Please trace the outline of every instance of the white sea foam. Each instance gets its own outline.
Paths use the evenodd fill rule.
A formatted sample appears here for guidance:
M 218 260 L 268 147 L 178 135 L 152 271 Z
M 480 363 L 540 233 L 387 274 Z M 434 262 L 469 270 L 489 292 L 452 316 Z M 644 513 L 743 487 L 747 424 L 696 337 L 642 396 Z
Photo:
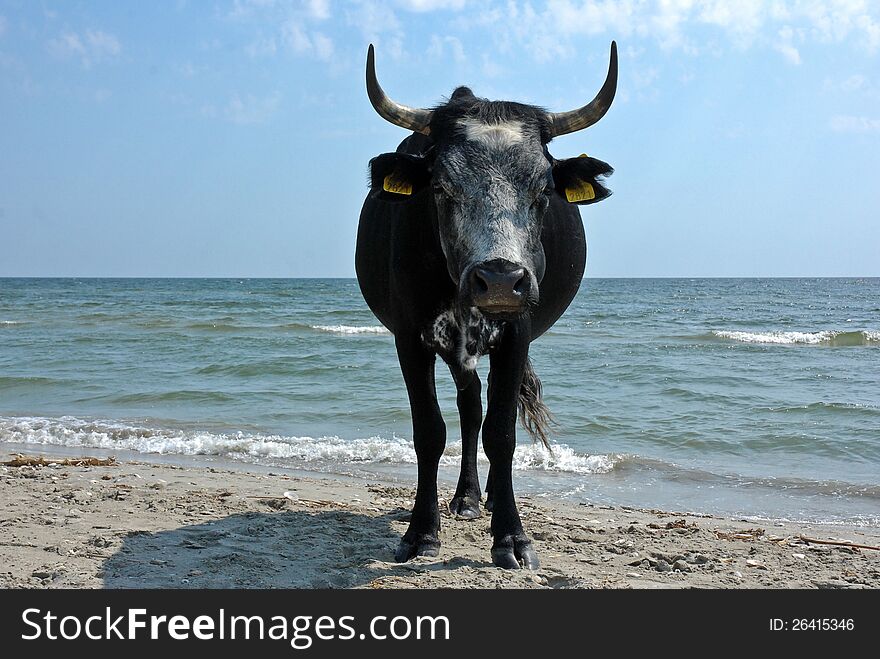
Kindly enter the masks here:
M 90 421 L 67 416 L 56 418 L 30 417 L 0 417 L 0 442 L 134 451 L 143 453 L 220 456 L 237 459 L 288 461 L 294 466 L 335 463 L 340 464 L 360 463 L 415 464 L 417 460 L 411 441 L 396 437 L 391 438 L 373 437 L 348 440 L 333 436 L 322 437 L 267 435 L 240 433 L 219 433 L 143 427 L 107 421 Z M 514 458 L 514 469 L 524 471 L 545 471 L 582 474 L 606 473 L 612 470 L 619 458 L 605 455 L 580 455 L 565 444 L 556 444 L 551 452 L 538 445 L 518 445 Z M 461 443 L 451 443 L 440 460 L 443 466 L 460 465 Z M 480 452 L 481 461 L 486 457 Z
M 0 320 L 0 326 L 9 326 L 23 324 L 23 322 L 21 321 L 9 320 Z
M 845 331 L 823 330 L 815 332 L 783 331 L 752 332 L 738 331 L 714 331 L 711 333 L 719 338 L 748 343 L 783 344 L 797 344 L 814 345 L 825 344 L 860 345 L 876 342 L 880 342 L 880 331 L 875 330 L 859 331 Z
M 338 334 L 387 334 L 391 333 L 385 327 L 380 325 L 376 326 L 359 326 L 337 325 L 313 325 L 311 329 Z
M 552 453 L 539 444 L 517 446 L 514 458 L 514 470 L 534 470 L 564 472 L 582 474 L 602 474 L 611 472 L 621 456 L 609 455 L 584 455 L 576 453 L 572 448 L 564 444 L 552 444 Z

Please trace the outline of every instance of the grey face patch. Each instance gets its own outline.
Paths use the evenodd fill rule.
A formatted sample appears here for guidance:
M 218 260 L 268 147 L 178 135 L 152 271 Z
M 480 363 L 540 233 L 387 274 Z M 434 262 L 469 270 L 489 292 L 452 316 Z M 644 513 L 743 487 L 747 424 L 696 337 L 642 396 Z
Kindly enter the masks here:
M 537 292 L 536 266 L 543 261 L 540 239 L 542 217 L 547 205 L 547 199 L 542 193 L 549 180 L 550 164 L 545 154 L 538 127 L 517 121 L 487 123 L 472 117 L 458 119 L 456 136 L 438 153 L 435 169 L 436 201 L 440 226 L 440 238 L 451 277 L 460 282 L 462 274 L 478 264 L 496 260 L 505 261 L 525 268 L 533 279 L 531 288 Z
M 503 322 L 485 318 L 478 309 L 471 307 L 460 314 L 464 318 L 458 318 L 452 310 L 445 311 L 438 315 L 430 327 L 421 334 L 425 345 L 435 351 L 450 366 L 472 372 L 476 368 L 479 358 L 487 353 L 497 345 L 501 338 L 504 326 Z

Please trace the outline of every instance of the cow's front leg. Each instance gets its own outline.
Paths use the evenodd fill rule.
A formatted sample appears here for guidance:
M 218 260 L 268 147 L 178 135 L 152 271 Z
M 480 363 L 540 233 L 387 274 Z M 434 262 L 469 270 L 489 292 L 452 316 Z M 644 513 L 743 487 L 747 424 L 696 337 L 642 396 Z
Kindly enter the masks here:
M 530 338 L 530 327 L 527 319 L 508 323 L 501 345 L 490 356 L 491 380 L 491 394 L 483 427 L 483 445 L 491 465 L 491 488 L 493 504 L 491 526 L 493 537 L 492 557 L 494 565 L 504 568 L 520 568 L 537 569 L 539 565 L 538 557 L 523 529 L 514 498 L 512 478 L 512 466 L 516 440 L 517 402 L 526 365 Z
M 477 452 L 480 428 L 482 418 L 481 385 L 478 375 L 474 374 L 467 387 L 457 393 L 457 405 L 459 412 L 462 436 L 462 447 L 461 470 L 455 494 L 450 503 L 450 511 L 457 516 L 469 519 L 479 517 L 481 497 L 477 467 Z
M 434 374 L 435 355 L 424 346 L 417 334 L 396 337 L 396 347 L 411 406 L 414 445 L 418 463 L 418 482 L 416 496 L 409 527 L 402 539 L 395 555 L 396 562 L 404 562 L 416 556 L 438 556 L 440 544 L 439 538 L 440 520 L 438 507 L 437 478 L 439 461 L 445 447 L 446 429 L 436 397 Z

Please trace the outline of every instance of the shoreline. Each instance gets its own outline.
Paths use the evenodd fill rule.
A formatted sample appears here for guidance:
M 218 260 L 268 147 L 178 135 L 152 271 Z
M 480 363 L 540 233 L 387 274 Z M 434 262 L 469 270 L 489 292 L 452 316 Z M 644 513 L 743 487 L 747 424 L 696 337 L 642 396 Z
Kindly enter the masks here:
M 833 509 L 824 505 L 824 515 L 814 501 L 811 511 L 793 510 L 801 506 L 786 499 L 785 487 L 769 490 L 762 482 L 774 479 L 740 476 L 748 481 L 746 493 L 735 488 L 723 492 L 724 475 L 715 475 L 716 482 L 703 489 L 692 483 L 682 485 L 675 476 L 663 481 L 660 489 L 631 466 L 640 460 L 637 456 L 578 456 L 589 461 L 597 457 L 622 462 L 611 470 L 580 474 L 576 472 L 530 469 L 515 472 L 517 495 L 546 501 L 563 500 L 568 506 L 586 503 L 623 508 L 677 510 L 684 515 L 726 517 L 765 525 L 779 522 L 844 529 L 873 529 L 880 532 L 880 516 L 867 504 L 853 497 L 846 508 L 832 502 Z M 235 457 L 231 454 L 158 452 L 136 450 L 128 448 L 2 441 L 0 455 L 30 455 L 48 457 L 113 457 L 122 461 L 199 468 L 213 468 L 245 473 L 282 474 L 293 477 L 344 480 L 354 483 L 369 481 L 403 488 L 416 482 L 416 462 L 326 461 L 321 464 L 287 464 Z M 458 480 L 459 466 L 454 464 L 441 465 L 438 475 L 439 487 L 454 488 Z M 840 489 L 870 487 L 848 483 L 816 482 L 825 490 L 834 489 L 833 495 L 838 496 Z M 691 507 L 683 508 L 678 501 L 689 501 Z M 640 461 L 649 465 L 654 461 L 647 458 Z M 690 468 L 698 474 L 702 473 L 699 468 Z M 642 496 L 643 492 L 651 491 L 650 496 Z M 481 463 L 481 470 L 489 465 Z M 789 483 L 798 484 L 797 478 Z
M 392 554 L 406 526 L 414 492 L 412 487 L 353 478 L 285 473 L 246 465 L 201 466 L 130 460 L 110 466 L 0 466 L 0 588 L 434 588 L 880 588 L 880 551 L 804 542 L 800 537 L 880 547 L 880 528 L 739 519 L 567 501 L 526 495 L 518 497 L 523 523 L 541 558 L 542 568 L 536 572 L 499 570 L 490 564 L 489 516 L 470 521 L 452 518 L 444 508 L 453 490 L 441 486 L 441 555 L 396 565 Z

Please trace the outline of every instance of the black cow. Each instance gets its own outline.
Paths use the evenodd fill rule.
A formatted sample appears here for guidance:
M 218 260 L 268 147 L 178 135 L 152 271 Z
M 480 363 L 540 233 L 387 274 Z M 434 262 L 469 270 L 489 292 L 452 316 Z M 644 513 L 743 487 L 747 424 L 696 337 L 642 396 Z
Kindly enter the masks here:
M 541 400 L 541 385 L 528 360 L 529 343 L 553 325 L 571 303 L 582 281 L 587 246 L 579 210 L 573 205 L 595 203 L 611 194 L 600 180 L 614 171 L 608 164 L 586 156 L 557 161 L 546 148 L 552 138 L 591 126 L 605 114 L 614 98 L 617 81 L 617 46 L 613 42 L 606 81 L 594 100 L 578 110 L 553 114 L 534 106 L 478 98 L 466 87 L 458 87 L 447 102 L 432 109 L 414 109 L 392 101 L 380 87 L 375 74 L 373 45 L 369 46 L 366 75 L 368 95 L 376 111 L 387 120 L 412 132 L 393 153 L 381 154 L 370 161 L 371 190 L 361 211 L 355 265 L 361 291 L 371 310 L 393 335 L 411 406 L 414 444 L 418 459 L 418 486 L 410 523 L 395 555 L 400 563 L 418 555 L 435 557 L 439 552 L 438 465 L 446 443 L 446 429 L 435 393 L 435 359 L 438 354 L 450 369 L 456 385 L 463 440 L 461 474 L 450 511 L 468 519 L 479 515 L 481 496 L 476 463 L 477 443 L 482 420 L 481 383 L 475 369 L 480 356 L 489 354 L 488 406 L 482 426 L 482 444 L 490 462 L 486 508 L 492 511 L 493 563 L 503 568 L 538 568 L 538 557 L 523 529 L 513 495 L 512 470 L 518 409 L 526 430 L 546 444 L 549 412 Z

